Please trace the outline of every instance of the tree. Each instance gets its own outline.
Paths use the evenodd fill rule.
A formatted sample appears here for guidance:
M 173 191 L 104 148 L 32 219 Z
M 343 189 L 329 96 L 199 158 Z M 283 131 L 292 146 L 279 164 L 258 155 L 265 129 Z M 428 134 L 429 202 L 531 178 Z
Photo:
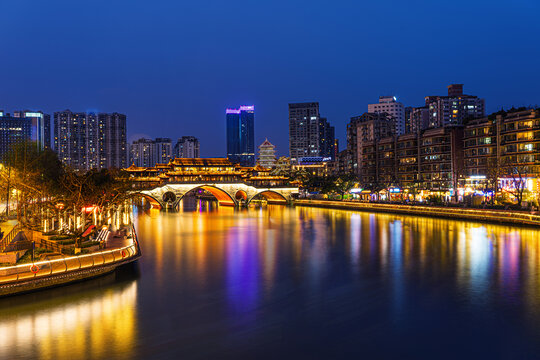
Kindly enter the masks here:
M 63 173 L 63 168 L 55 153 L 49 149 L 45 150 L 40 150 L 35 142 L 22 142 L 13 146 L 3 159 L 5 165 L 0 173 L 0 184 L 4 184 L 1 191 L 6 194 L 6 202 L 9 202 L 11 197 L 11 191 L 15 190 L 17 198 L 17 216 L 19 221 L 25 226 L 30 227 L 39 224 L 43 212 L 43 208 L 49 200 L 57 193 L 59 181 Z
M 514 165 L 509 167 L 510 182 L 512 186 L 509 188 L 508 193 L 512 195 L 516 199 L 518 206 L 521 207 L 524 193 L 526 189 L 526 176 L 528 172 L 528 167 L 521 165 Z
M 80 235 L 85 228 L 86 213 L 82 209 L 91 205 L 103 213 L 111 211 L 131 197 L 131 181 L 125 171 L 113 169 L 93 170 L 83 173 L 68 168 L 64 168 L 56 154 L 50 150 L 40 150 L 34 142 L 18 143 L 4 158 L 4 164 L 0 169 L 0 191 L 5 195 L 16 189 L 17 197 L 17 216 L 20 223 L 27 228 L 41 228 L 44 216 L 48 215 L 52 212 L 65 219 L 74 219 L 71 223 L 75 224 L 77 218 L 82 219 L 82 226 L 73 226 L 68 230 L 75 235 Z
M 496 198 L 499 191 L 499 179 L 502 174 L 502 169 L 499 158 L 494 156 L 487 159 L 486 176 L 486 182 L 487 190 L 493 192 L 491 200 L 492 204 L 494 203 L 494 199 Z
M 355 186 L 358 181 L 358 178 L 353 174 L 348 173 L 350 174 L 343 174 L 334 179 L 333 180 L 333 188 L 334 188 L 336 192 L 340 194 L 342 201 L 344 197 L 344 194 L 350 190 Z
M 113 169 L 91 170 L 81 174 L 69 169 L 67 169 L 61 183 L 61 187 L 62 195 L 58 197 L 67 205 L 76 209 L 81 209 L 87 206 L 96 206 L 103 212 L 107 211 L 131 198 L 130 192 L 131 188 L 131 180 L 125 171 Z

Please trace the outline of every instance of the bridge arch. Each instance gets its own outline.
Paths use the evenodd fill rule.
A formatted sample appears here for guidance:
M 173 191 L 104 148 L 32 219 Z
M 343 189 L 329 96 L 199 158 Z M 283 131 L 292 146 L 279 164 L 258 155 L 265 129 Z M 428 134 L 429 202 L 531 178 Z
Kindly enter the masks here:
M 271 190 L 268 189 L 263 191 L 259 192 L 254 195 L 249 199 L 248 203 L 252 201 L 256 196 L 262 196 L 266 199 L 269 204 L 287 204 L 288 200 L 285 196 L 278 192 Z
M 233 196 L 223 189 L 212 185 L 200 185 L 193 188 L 186 192 L 178 199 L 178 204 L 186 194 L 192 191 L 196 191 L 198 189 L 202 189 L 207 191 L 211 193 L 216 199 L 220 205 L 227 206 L 236 206 L 237 203 Z
M 163 206 L 161 202 L 153 196 L 152 195 L 140 192 L 134 193 L 135 196 L 138 196 L 143 198 L 149 202 L 152 208 L 160 210 L 164 207 Z
M 248 200 L 248 196 L 246 192 L 243 190 L 238 190 L 235 195 L 235 199 L 238 201 L 240 201 L 242 198 L 245 202 L 246 201 Z

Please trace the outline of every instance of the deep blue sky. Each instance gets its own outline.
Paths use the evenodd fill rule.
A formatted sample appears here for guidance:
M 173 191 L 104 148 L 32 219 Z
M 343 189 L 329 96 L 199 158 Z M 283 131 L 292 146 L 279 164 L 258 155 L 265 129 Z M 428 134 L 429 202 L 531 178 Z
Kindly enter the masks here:
M 276 0 L 271 1 L 89 0 L 19 0 L 0 2 L 0 109 L 11 111 L 21 108 L 40 109 L 50 113 L 68 108 L 74 111 L 94 110 L 127 113 L 129 139 L 139 134 L 176 138 L 186 134 L 200 137 L 202 156 L 225 156 L 225 107 L 246 104 L 256 105 L 255 129 L 257 145 L 266 137 L 277 146 L 279 154 L 288 154 L 288 102 L 319 101 L 322 114 L 334 125 L 343 149 L 346 124 L 350 117 L 366 112 L 368 103 L 377 101 L 379 95 L 396 95 L 406 105 L 422 105 L 424 95 L 444 94 L 449 83 L 465 83 L 465 92 L 484 97 L 489 113 L 503 107 L 540 104 L 540 2 L 536 0 L 372 1 L 312 1 Z

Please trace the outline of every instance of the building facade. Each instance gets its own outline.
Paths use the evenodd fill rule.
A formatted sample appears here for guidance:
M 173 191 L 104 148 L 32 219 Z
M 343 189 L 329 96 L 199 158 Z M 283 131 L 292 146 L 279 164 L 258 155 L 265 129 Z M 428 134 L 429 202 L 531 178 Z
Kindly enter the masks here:
M 49 114 L 45 114 L 41 111 L 32 111 L 26 110 L 24 111 L 15 111 L 13 116 L 17 118 L 29 118 L 31 121 L 31 135 L 30 140 L 36 142 L 40 150 L 47 149 L 51 149 L 51 120 Z
M 77 113 L 66 110 L 61 112 L 54 112 L 54 139 L 55 149 L 61 161 L 66 165 L 80 171 L 86 171 L 92 169 L 113 168 L 123 168 L 127 167 L 126 116 L 118 113 L 87 113 L 81 112 Z
M 328 159 L 334 160 L 336 157 L 336 147 L 337 145 L 335 137 L 335 128 L 328 122 L 326 118 L 320 118 L 319 125 L 319 156 Z
M 463 173 L 463 127 L 456 126 L 450 128 L 446 127 L 426 130 L 422 135 L 420 142 L 420 179 L 423 183 L 424 187 L 433 191 L 446 191 L 450 189 L 457 189 L 459 181 Z
M 426 106 L 421 107 L 411 108 L 407 120 L 407 129 L 408 129 L 407 133 L 414 133 L 416 134 L 420 132 L 429 128 L 430 124 L 429 119 L 430 119 L 429 114 L 429 108 Z
M 22 118 L 13 116 L 0 110 L 0 161 L 4 162 L 6 156 L 12 148 L 16 144 L 31 140 L 32 130 L 32 120 L 26 117 Z
M 172 152 L 172 142 L 170 138 L 156 138 L 154 141 L 154 150 L 156 163 L 166 164 L 171 160 L 173 155 Z
M 227 136 L 227 157 L 231 162 L 245 166 L 255 166 L 254 135 L 254 105 L 249 106 L 241 106 L 235 110 L 230 108 L 226 110 Z
M 429 127 L 434 128 L 458 125 L 464 125 L 464 120 L 483 117 L 485 113 L 485 101 L 477 96 L 467 95 L 463 94 L 463 84 L 453 84 L 448 86 L 448 96 L 427 96 L 425 99 L 425 104 L 429 112 Z
M 507 112 L 502 111 L 483 118 L 475 119 L 467 123 L 464 134 L 464 172 L 467 180 L 471 185 L 480 184 L 491 189 L 495 186 L 512 190 L 519 181 L 530 191 L 539 191 L 538 181 L 540 177 L 540 110 L 526 109 L 520 109 Z
M 154 142 L 153 140 L 145 138 L 141 138 L 134 141 L 130 144 L 130 163 L 138 167 L 151 167 L 155 166 L 156 162 L 156 158 Z
M 379 96 L 379 103 L 373 104 L 368 104 L 368 113 L 378 113 L 383 114 L 385 113 L 391 116 L 393 120 L 394 134 L 398 135 L 402 135 L 406 132 L 405 109 L 403 104 L 400 102 L 398 102 L 395 96 Z
M 184 136 L 179 138 L 174 148 L 174 156 L 177 158 L 200 158 L 200 145 L 199 141 L 196 137 L 192 136 Z
M 99 160 L 99 164 L 98 168 L 124 168 L 128 166 L 127 151 L 127 138 L 126 115 L 117 113 L 98 113 L 98 128 Z
M 394 135 L 394 125 L 393 118 L 389 115 L 385 113 L 365 113 L 360 116 L 352 117 L 347 127 L 347 149 L 350 156 L 349 171 L 361 175 L 362 159 L 364 153 L 363 150 L 363 144 L 366 142 L 370 142 Z
M 290 158 L 293 163 L 300 163 L 302 158 L 307 157 L 320 157 L 334 159 L 336 155 L 335 128 L 329 124 L 326 118 L 321 118 L 319 111 L 319 102 L 310 102 L 308 103 L 293 103 L 289 104 L 289 148 Z
M 463 127 L 429 129 L 419 134 L 405 134 L 398 137 L 393 136 L 365 141 L 361 143 L 362 156 L 359 158 L 360 164 L 359 178 L 362 186 L 373 191 L 378 191 L 391 188 L 398 192 L 404 189 L 410 189 L 414 187 L 442 192 L 457 188 L 459 180 L 463 179 Z

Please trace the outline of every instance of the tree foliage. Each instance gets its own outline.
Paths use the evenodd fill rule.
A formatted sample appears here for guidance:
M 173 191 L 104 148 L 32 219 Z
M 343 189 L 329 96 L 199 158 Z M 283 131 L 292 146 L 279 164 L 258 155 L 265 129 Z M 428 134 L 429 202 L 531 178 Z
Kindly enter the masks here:
M 83 173 L 63 166 L 55 153 L 51 149 L 40 150 L 35 142 L 26 142 L 15 145 L 3 159 L 3 165 L 0 169 L 0 190 L 4 198 L 8 198 L 8 192 L 11 203 L 15 202 L 18 220 L 29 228 L 37 225 L 46 212 L 57 212 L 59 208 L 71 215 L 79 214 L 84 206 L 95 205 L 102 211 L 107 211 L 116 205 L 125 201 L 130 195 L 131 183 L 128 176 L 123 171 L 113 169 L 93 170 Z

